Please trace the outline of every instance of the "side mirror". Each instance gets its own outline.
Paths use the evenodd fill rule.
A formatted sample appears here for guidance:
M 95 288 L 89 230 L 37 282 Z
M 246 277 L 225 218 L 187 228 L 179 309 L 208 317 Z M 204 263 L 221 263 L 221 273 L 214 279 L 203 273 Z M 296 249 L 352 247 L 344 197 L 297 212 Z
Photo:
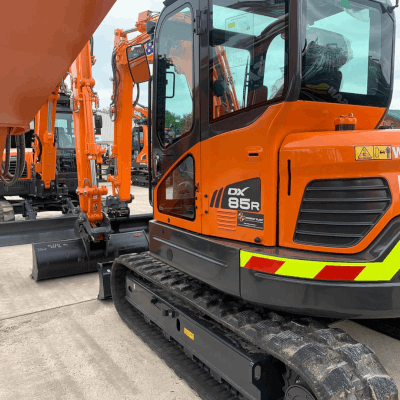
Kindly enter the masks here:
M 102 123 L 102 116 L 97 114 L 94 115 L 95 121 L 95 126 L 96 130 L 99 129 L 101 129 L 103 124 Z
M 152 35 L 154 33 L 156 25 L 156 21 L 147 21 L 146 24 L 146 32 L 148 35 Z
M 150 71 L 147 57 L 144 45 L 133 45 L 127 47 L 126 52 L 128 65 L 133 82 L 137 84 L 145 82 L 150 79 Z

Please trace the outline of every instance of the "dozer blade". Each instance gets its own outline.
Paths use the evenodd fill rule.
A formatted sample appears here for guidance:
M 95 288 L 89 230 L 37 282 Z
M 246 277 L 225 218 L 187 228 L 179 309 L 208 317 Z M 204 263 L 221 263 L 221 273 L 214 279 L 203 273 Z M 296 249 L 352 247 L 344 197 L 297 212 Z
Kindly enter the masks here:
M 0 247 L 46 242 L 53 240 L 66 240 L 75 238 L 74 231 L 74 225 L 77 219 L 77 215 L 69 215 L 60 217 L 43 219 L 29 220 L 6 222 L 0 223 Z
M 128 218 L 124 218 L 117 220 L 111 222 L 112 227 L 115 232 L 122 233 L 126 233 L 134 231 L 144 230 L 147 234 L 149 230 L 149 222 L 153 217 L 153 213 L 147 213 L 145 214 L 132 215 Z
M 118 255 L 147 251 L 149 247 L 148 241 L 144 230 L 126 233 L 111 234 L 107 249 L 103 246 L 105 242 L 93 243 L 89 243 L 90 248 L 86 249 L 87 243 L 81 238 L 76 239 L 46 243 L 33 244 L 33 264 L 32 277 L 35 281 L 68 276 L 97 271 L 97 263 L 102 262 L 113 261 Z

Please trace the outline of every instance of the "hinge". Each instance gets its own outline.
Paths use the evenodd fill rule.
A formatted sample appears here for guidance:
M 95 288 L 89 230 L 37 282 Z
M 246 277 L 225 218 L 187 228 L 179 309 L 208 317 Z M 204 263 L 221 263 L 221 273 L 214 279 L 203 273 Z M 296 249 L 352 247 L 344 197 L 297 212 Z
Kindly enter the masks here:
M 204 9 L 202 10 L 196 10 L 195 25 L 194 33 L 198 35 L 202 34 L 207 33 L 208 23 L 208 9 Z

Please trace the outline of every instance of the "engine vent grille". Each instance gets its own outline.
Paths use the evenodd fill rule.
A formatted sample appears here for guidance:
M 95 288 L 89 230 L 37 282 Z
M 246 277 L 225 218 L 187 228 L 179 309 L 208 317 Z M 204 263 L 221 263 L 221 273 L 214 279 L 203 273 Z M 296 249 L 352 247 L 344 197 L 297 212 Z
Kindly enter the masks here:
M 308 245 L 334 247 L 350 247 L 356 245 L 368 234 L 388 209 L 391 203 L 391 193 L 387 181 L 382 178 L 362 178 L 360 179 L 317 180 L 309 183 L 304 192 L 296 227 L 294 237 L 294 242 Z
M 237 224 L 236 220 L 237 218 L 237 212 L 233 211 L 223 210 L 217 210 L 217 228 L 225 230 L 234 231 L 236 230 L 236 226 Z
M 11 157 L 10 160 L 10 166 L 9 170 L 12 175 L 14 175 L 16 170 L 17 158 L 15 157 Z M 22 174 L 21 178 L 27 178 L 27 164 L 25 160 L 24 166 L 24 170 Z

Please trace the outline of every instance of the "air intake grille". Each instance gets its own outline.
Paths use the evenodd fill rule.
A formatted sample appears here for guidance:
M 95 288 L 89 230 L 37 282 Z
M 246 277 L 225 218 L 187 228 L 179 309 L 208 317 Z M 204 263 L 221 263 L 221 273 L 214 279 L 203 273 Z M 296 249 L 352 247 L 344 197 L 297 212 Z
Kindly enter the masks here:
M 350 247 L 359 243 L 376 224 L 388 209 L 391 203 L 391 193 L 387 181 L 382 178 L 364 178 L 362 179 L 320 180 L 311 182 L 307 185 L 303 197 L 294 236 L 294 242 L 308 245 L 334 247 Z
M 12 175 L 14 175 L 16 170 L 16 165 L 17 161 L 16 157 L 11 157 L 10 160 L 10 166 L 9 170 Z M 27 178 L 27 165 L 25 160 L 24 166 L 24 170 L 22 175 L 21 178 Z

